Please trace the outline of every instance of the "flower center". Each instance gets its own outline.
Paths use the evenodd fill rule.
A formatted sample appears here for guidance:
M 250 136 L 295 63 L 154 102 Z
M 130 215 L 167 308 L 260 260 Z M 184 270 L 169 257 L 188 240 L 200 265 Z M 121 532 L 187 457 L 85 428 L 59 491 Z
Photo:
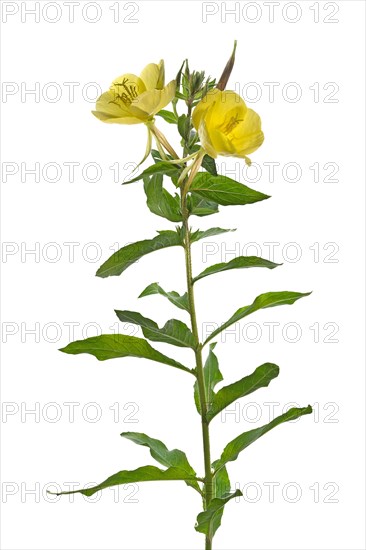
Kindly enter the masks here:
M 239 116 L 238 113 L 234 116 L 232 116 L 226 126 L 224 126 L 223 130 L 226 135 L 232 132 L 235 127 L 241 122 L 244 120 L 237 117 Z
M 132 102 L 138 95 L 137 86 L 133 81 L 129 81 L 128 78 L 124 78 L 122 82 L 113 84 L 117 87 L 118 93 L 115 94 L 115 99 L 109 103 L 113 103 L 118 105 L 118 102 L 122 102 L 125 106 L 129 106 Z

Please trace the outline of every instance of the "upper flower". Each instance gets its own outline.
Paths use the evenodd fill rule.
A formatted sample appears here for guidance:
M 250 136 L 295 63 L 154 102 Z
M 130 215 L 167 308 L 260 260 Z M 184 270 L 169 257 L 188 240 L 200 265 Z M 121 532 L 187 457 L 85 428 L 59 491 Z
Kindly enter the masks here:
M 152 119 L 155 114 L 162 109 L 174 98 L 176 84 L 174 79 L 164 87 L 164 62 L 160 60 L 159 64 L 149 64 L 144 68 L 139 77 L 133 74 L 125 74 L 115 79 L 107 92 L 103 93 L 98 99 L 96 103 L 96 110 L 92 112 L 97 118 L 104 122 L 110 123 L 131 124 L 144 123 Z
M 258 114 L 247 107 L 243 99 L 233 91 L 214 89 L 209 91 L 196 107 L 192 116 L 193 124 L 198 132 L 202 146 L 211 157 L 215 158 L 219 155 L 245 158 L 246 162 L 250 162 L 246 156 L 256 150 L 263 143 L 264 135 L 261 129 L 261 120 Z

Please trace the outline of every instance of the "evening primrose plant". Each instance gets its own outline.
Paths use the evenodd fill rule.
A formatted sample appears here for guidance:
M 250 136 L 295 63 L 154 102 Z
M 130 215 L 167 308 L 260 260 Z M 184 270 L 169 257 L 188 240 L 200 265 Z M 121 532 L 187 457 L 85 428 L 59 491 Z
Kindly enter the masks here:
M 238 256 L 230 261 L 209 266 L 200 273 L 193 273 L 191 247 L 200 240 L 232 231 L 218 227 L 203 230 L 191 228 L 191 218 L 215 215 L 221 206 L 246 205 L 266 200 L 268 196 L 217 172 L 215 160 L 218 156 L 234 156 L 250 164 L 249 155 L 259 148 L 264 139 L 259 115 L 247 107 L 240 95 L 225 89 L 235 61 L 236 42 L 234 50 L 219 80 L 207 78 L 204 72 L 192 71 L 185 60 L 176 78 L 165 85 L 164 62 L 148 64 L 139 76 L 128 73 L 114 80 L 109 90 L 99 97 L 94 114 L 101 122 L 127 125 L 145 124 L 149 133 L 145 159 L 151 154 L 152 164 L 126 183 L 142 182 L 149 211 L 175 224 L 173 229 L 158 231 L 156 236 L 124 246 L 102 264 L 95 275 L 102 278 L 121 275 L 124 271 L 146 255 L 168 247 L 179 247 L 184 251 L 186 287 L 183 291 L 167 291 L 154 281 L 141 292 L 139 298 L 155 295 L 166 299 L 188 318 L 189 324 L 175 318 L 168 320 L 162 328 L 153 320 L 135 311 L 115 310 L 118 320 L 141 327 L 143 338 L 121 334 L 104 334 L 70 343 L 60 351 L 70 354 L 89 353 L 101 361 L 125 357 L 134 357 L 148 359 L 183 371 L 192 378 L 194 402 L 202 425 L 203 471 L 198 475 L 183 451 L 176 449 L 171 450 L 161 441 L 143 433 L 123 432 L 121 437 L 148 448 L 153 459 L 163 467 L 148 465 L 132 470 L 121 470 L 94 487 L 60 494 L 81 493 L 88 496 L 108 487 L 136 482 L 180 480 L 197 493 L 203 509 L 197 515 L 195 530 L 205 536 L 205 550 L 212 549 L 213 538 L 221 523 L 225 505 L 235 497 L 243 496 L 239 490 L 232 490 L 227 469 L 228 463 L 236 460 L 241 452 L 273 428 L 312 412 L 312 407 L 293 408 L 264 425 L 242 433 L 225 445 L 222 455 L 212 460 L 210 442 L 210 423 L 229 405 L 267 385 L 280 374 L 277 364 L 266 362 L 234 383 L 215 389 L 223 380 L 216 352 L 217 338 L 226 328 L 261 309 L 293 303 L 311 293 L 307 292 L 283 291 L 265 292 L 254 298 L 249 305 L 242 306 L 204 340 L 200 339 L 195 306 L 195 289 L 207 277 L 234 269 L 259 268 L 273 269 L 281 265 L 257 256 Z M 156 349 L 150 342 L 156 342 L 192 349 L 192 363 L 187 365 Z M 182 151 L 180 156 L 156 125 L 163 120 L 176 128 Z M 170 179 L 177 190 L 173 196 L 165 187 L 165 179 Z M 154 138 L 158 149 L 150 149 Z

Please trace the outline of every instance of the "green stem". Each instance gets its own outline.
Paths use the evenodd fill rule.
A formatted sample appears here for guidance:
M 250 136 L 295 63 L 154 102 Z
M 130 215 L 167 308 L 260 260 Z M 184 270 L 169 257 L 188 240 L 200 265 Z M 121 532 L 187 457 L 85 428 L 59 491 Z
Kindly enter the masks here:
M 192 126 L 191 122 L 192 108 L 192 100 L 190 99 L 188 100 L 187 101 L 187 117 L 189 121 L 189 130 L 190 132 L 190 130 Z M 183 156 L 185 157 L 187 154 L 188 148 L 188 144 L 186 141 L 184 145 Z M 189 133 L 188 131 L 188 135 Z
M 186 204 L 186 197 L 182 197 L 183 224 L 184 232 L 184 243 L 186 272 L 188 301 L 189 301 L 192 332 L 196 345 L 195 349 L 196 371 L 197 380 L 201 410 L 202 434 L 203 441 L 204 461 L 205 476 L 204 481 L 204 504 L 206 509 L 212 499 L 212 490 L 213 478 L 211 468 L 209 425 L 207 418 L 207 408 L 206 393 L 203 369 L 202 352 L 202 345 L 199 340 L 193 285 L 190 233 L 188 221 L 188 212 Z M 212 537 L 207 535 L 205 550 L 212 550 Z
M 201 150 L 198 154 L 191 171 L 190 176 L 181 182 L 181 208 L 183 219 L 185 262 L 186 271 L 187 291 L 188 298 L 192 332 L 195 343 L 195 353 L 196 373 L 201 413 L 201 420 L 205 475 L 203 497 L 204 508 L 206 510 L 213 497 L 213 476 L 211 468 L 210 438 L 209 429 L 209 424 L 207 418 L 207 404 L 202 355 L 202 345 L 200 342 L 197 323 L 193 283 L 191 248 L 189 220 L 189 212 L 187 206 L 187 194 L 189 186 L 200 166 L 205 152 Z M 212 550 L 212 541 L 213 537 L 210 532 L 205 539 L 205 550 Z M 188 110 L 187 115 L 191 125 L 192 101 L 188 99 L 187 104 Z M 183 157 L 188 156 L 188 145 L 185 141 L 183 152 Z

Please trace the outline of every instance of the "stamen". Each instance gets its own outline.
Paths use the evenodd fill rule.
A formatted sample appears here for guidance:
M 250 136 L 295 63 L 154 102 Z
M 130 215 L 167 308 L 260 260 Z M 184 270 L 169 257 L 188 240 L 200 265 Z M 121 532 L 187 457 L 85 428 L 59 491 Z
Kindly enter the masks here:
M 130 94 L 133 98 L 137 97 L 138 94 L 136 89 L 136 85 L 131 85 L 130 88 Z
M 120 94 L 116 94 L 115 100 L 109 103 L 116 103 L 116 99 L 120 101 L 125 105 L 129 106 L 132 102 L 138 95 L 137 87 L 135 83 L 132 83 L 128 85 L 129 81 L 126 77 L 121 83 L 115 83 L 115 87 L 122 87 L 125 91 Z
M 231 118 L 228 124 L 224 128 L 224 132 L 225 134 L 229 134 L 239 123 L 243 121 L 243 119 L 239 119 L 238 116 L 238 114 L 236 114 L 235 117 L 231 117 Z

